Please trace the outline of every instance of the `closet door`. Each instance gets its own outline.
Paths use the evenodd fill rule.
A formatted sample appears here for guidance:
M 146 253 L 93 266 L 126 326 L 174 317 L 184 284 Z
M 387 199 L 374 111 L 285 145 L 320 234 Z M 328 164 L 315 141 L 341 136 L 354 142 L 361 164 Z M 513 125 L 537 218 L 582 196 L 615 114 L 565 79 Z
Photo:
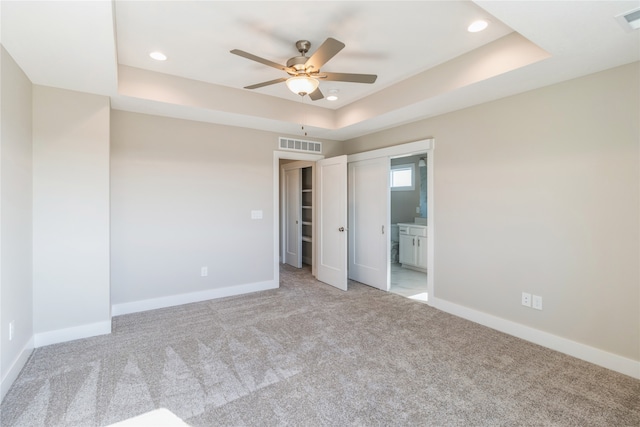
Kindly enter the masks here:
M 349 278 L 356 281 L 384 290 L 388 290 L 389 280 L 389 232 L 388 228 L 389 220 L 389 161 L 387 157 L 349 163 L 348 168 L 349 251 Z
M 347 238 L 346 234 L 347 220 L 347 156 L 343 155 L 318 161 L 316 165 L 316 175 L 317 195 L 316 200 L 318 204 L 317 227 L 317 279 L 342 290 L 347 290 Z
M 302 226 L 301 215 L 301 169 L 293 169 L 285 170 L 284 179 L 285 207 L 285 263 L 297 268 L 302 268 L 302 249 L 301 230 Z

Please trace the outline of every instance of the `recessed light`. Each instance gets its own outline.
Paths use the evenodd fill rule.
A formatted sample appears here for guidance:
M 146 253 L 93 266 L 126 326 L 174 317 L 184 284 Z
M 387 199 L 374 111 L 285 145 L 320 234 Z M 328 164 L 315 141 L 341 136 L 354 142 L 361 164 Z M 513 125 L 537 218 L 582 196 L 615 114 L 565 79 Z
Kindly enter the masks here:
M 468 27 L 468 31 L 471 32 L 479 32 L 487 28 L 488 26 L 488 22 L 484 20 L 478 20 L 471 23 Z
M 616 16 L 616 20 L 621 24 L 626 31 L 631 31 L 640 29 L 640 8 L 637 8 L 620 15 Z
M 338 89 L 330 89 L 328 92 L 328 96 L 325 98 L 329 101 L 334 101 L 338 99 L 338 97 L 337 95 L 339 91 Z
M 160 61 L 163 61 L 167 59 L 167 56 L 161 52 L 157 51 L 153 52 L 152 51 L 149 55 L 152 59 Z

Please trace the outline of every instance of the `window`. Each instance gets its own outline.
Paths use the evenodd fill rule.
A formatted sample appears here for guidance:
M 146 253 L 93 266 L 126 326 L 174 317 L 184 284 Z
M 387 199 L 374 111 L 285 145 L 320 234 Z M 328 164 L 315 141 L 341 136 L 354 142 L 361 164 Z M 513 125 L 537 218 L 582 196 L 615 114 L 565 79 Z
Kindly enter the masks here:
M 411 191 L 415 190 L 415 164 L 407 164 L 391 166 L 390 175 L 390 186 L 392 191 Z

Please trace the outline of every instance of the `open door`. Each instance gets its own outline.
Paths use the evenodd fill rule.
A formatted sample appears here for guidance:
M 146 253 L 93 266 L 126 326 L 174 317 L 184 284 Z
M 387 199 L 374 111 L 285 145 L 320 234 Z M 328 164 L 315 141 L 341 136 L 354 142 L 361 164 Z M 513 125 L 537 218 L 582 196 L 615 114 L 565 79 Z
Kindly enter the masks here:
M 317 162 L 317 196 L 318 212 L 317 219 L 318 223 L 317 228 L 318 239 L 317 246 L 317 279 L 342 290 L 347 291 L 347 234 L 346 230 L 347 222 L 347 156 L 339 156 L 321 160 Z
M 285 227 L 285 263 L 297 268 L 302 268 L 301 216 L 301 169 L 289 169 L 284 171 L 285 213 L 284 217 Z
M 387 157 L 352 162 L 348 164 L 349 198 L 349 278 L 358 282 L 387 291 L 389 284 L 389 180 L 389 162 Z

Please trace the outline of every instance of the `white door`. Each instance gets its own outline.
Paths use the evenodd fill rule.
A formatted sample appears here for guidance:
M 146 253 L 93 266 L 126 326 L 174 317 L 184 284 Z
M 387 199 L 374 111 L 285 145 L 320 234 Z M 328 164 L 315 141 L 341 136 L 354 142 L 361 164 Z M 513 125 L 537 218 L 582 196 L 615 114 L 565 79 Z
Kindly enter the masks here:
M 301 169 L 290 169 L 285 171 L 284 177 L 285 197 L 285 263 L 297 268 L 302 268 L 301 212 Z
M 389 262 L 388 258 L 389 248 L 389 190 L 388 186 L 389 168 L 389 162 L 386 157 L 349 163 L 348 171 L 349 249 L 349 278 L 382 290 L 388 290 L 389 282 Z
M 316 229 L 318 237 L 317 250 L 317 279 L 342 290 L 347 290 L 347 192 L 347 156 L 339 156 L 317 161 L 317 195 L 318 211 L 317 220 L 318 224 Z

